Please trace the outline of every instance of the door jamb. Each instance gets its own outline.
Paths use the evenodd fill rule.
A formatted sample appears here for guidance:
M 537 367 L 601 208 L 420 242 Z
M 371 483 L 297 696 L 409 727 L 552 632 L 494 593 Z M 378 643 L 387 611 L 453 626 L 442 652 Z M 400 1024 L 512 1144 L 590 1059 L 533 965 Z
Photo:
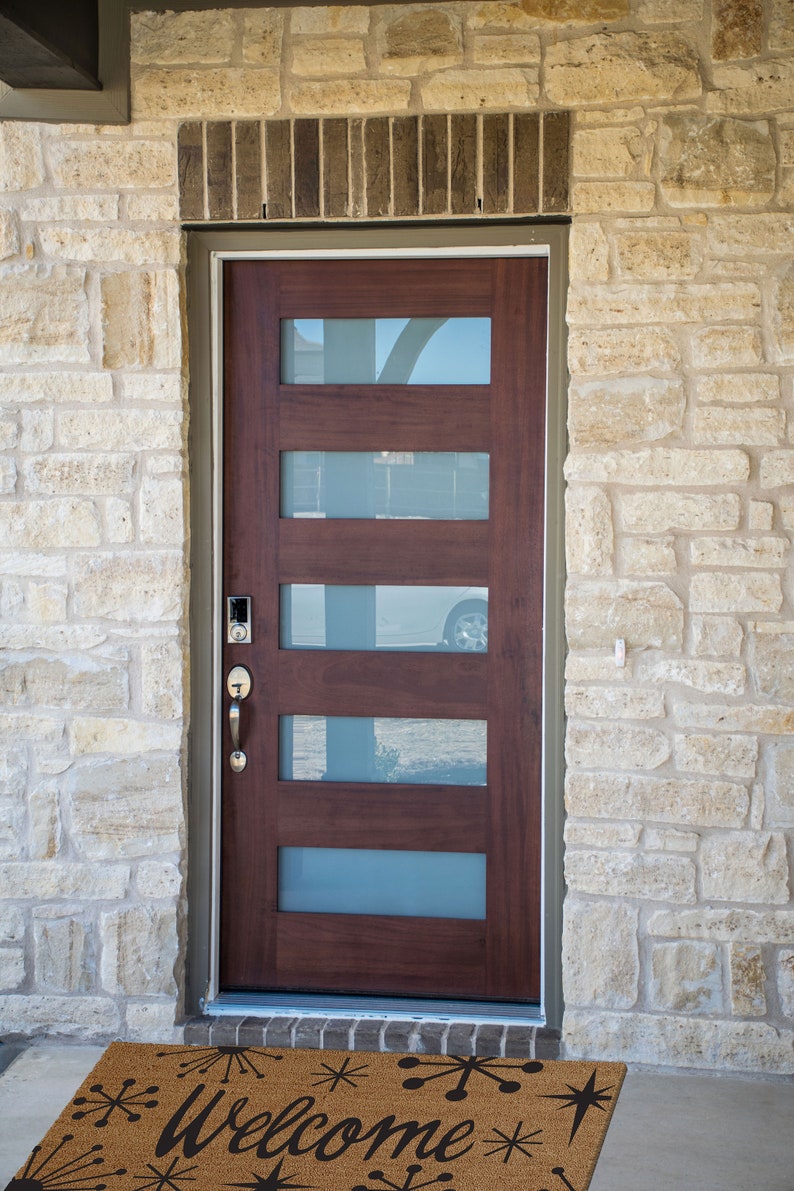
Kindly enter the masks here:
M 542 999 L 539 1013 L 529 1014 L 533 1023 L 560 1028 L 562 1017 L 561 949 L 563 885 L 563 678 L 564 656 L 563 592 L 564 586 L 563 469 L 566 447 L 565 299 L 567 290 L 567 223 L 511 221 L 489 224 L 393 225 L 229 231 L 196 229 L 189 230 L 187 283 L 190 381 L 189 461 L 191 536 L 190 677 L 190 718 L 187 766 L 188 809 L 187 940 L 185 1006 L 188 1014 L 212 1012 L 217 993 L 217 910 L 218 834 L 216 829 L 220 772 L 220 638 L 222 623 L 220 594 L 221 432 L 221 289 L 219 282 L 223 259 L 241 258 L 425 255 L 548 255 L 549 267 L 544 613 L 542 924 Z M 457 1015 L 471 1020 L 473 1007 L 461 1001 Z M 333 998 L 334 1015 L 345 1014 L 345 998 Z M 450 1003 L 443 1002 L 443 1017 L 450 1017 Z

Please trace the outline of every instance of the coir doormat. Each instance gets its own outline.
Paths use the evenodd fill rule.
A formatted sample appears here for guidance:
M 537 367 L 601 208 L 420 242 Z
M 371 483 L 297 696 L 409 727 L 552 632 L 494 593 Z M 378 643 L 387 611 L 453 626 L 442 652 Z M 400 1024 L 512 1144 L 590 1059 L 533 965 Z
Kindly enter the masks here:
M 113 1043 L 8 1188 L 14 1191 L 321 1191 L 498 1191 L 584 1191 L 588 1187 L 625 1072 L 624 1064 L 236 1047 L 187 1047 Z

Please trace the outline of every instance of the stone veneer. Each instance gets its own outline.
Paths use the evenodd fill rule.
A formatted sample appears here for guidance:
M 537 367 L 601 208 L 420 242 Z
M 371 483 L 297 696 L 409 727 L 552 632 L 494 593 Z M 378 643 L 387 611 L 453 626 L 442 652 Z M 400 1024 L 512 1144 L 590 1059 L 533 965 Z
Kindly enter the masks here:
M 133 123 L 128 128 L 0 123 L 0 619 L 3 752 L 0 781 L 0 1030 L 91 1038 L 177 1039 L 184 957 L 185 769 L 188 580 L 184 240 L 178 213 L 177 136 L 183 123 L 570 111 L 572 156 L 569 322 L 570 405 L 567 510 L 567 805 L 563 1044 L 565 1053 L 692 1067 L 790 1073 L 794 1065 L 794 918 L 790 871 L 794 800 L 794 617 L 790 541 L 794 523 L 794 457 L 791 422 L 794 345 L 794 7 L 786 0 L 552 0 L 400 6 L 254 9 L 132 16 Z M 616 637 L 626 640 L 627 666 L 615 668 Z

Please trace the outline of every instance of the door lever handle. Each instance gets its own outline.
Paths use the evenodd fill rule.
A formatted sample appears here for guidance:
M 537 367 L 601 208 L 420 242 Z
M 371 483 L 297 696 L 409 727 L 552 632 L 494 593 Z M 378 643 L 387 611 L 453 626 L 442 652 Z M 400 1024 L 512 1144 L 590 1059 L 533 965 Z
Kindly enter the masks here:
M 243 771 L 247 764 L 247 756 L 240 746 L 240 704 L 250 693 L 252 682 L 250 673 L 244 666 L 235 666 L 230 672 L 227 679 L 227 691 L 232 697 L 232 701 L 229 707 L 229 726 L 233 750 L 230 756 L 230 765 L 235 774 Z

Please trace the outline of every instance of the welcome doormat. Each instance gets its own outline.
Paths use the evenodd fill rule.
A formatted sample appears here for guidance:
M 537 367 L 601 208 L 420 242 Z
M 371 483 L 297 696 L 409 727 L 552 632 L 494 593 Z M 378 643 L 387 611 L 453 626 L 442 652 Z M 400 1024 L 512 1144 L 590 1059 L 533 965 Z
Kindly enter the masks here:
M 113 1043 L 8 1188 L 14 1191 L 325 1191 L 492 1191 L 586 1191 L 626 1072 L 624 1064 L 282 1049 L 236 1046 L 190 1047 Z

